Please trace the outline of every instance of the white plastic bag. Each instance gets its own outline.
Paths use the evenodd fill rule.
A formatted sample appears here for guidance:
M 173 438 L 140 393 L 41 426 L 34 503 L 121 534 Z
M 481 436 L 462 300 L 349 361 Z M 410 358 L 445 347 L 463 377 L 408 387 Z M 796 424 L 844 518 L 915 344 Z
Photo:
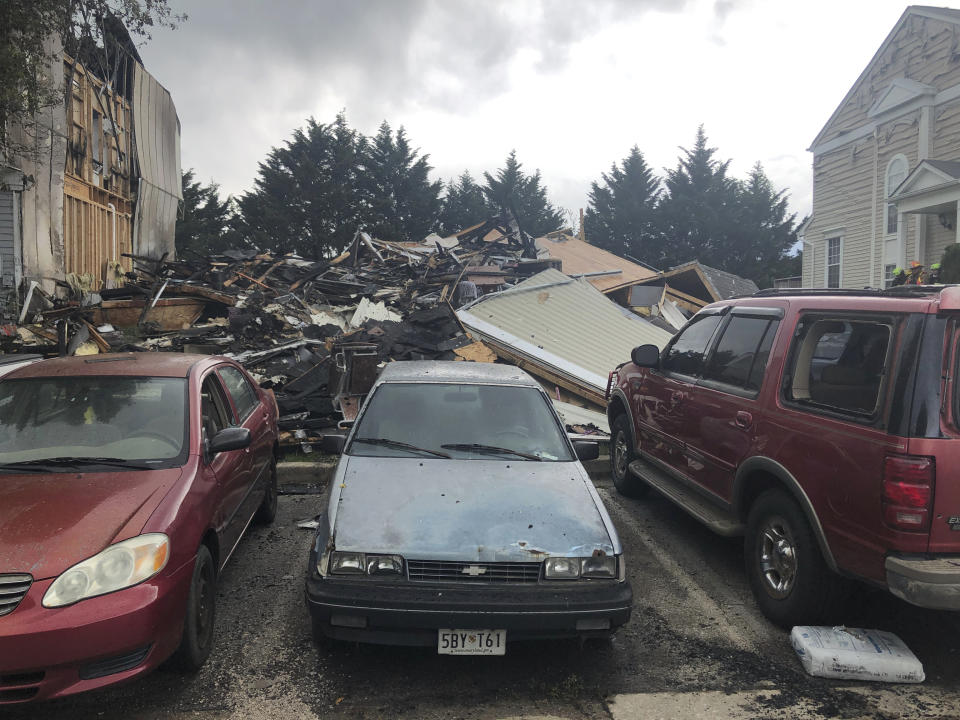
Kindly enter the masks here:
M 807 626 L 795 626 L 791 633 L 791 642 L 805 670 L 811 675 L 831 678 L 908 683 L 920 683 L 925 679 L 922 664 L 897 635 L 880 630 L 839 627 Z

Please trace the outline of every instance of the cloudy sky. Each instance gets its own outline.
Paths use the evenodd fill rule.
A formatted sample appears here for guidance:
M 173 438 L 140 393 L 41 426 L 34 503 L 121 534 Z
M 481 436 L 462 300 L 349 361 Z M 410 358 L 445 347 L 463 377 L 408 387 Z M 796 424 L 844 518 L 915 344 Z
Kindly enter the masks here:
M 811 155 L 805 150 L 905 9 L 902 0 L 553 0 L 170 0 L 171 7 L 190 16 L 177 30 L 157 30 L 141 52 L 147 69 L 172 93 L 182 125 L 182 164 L 204 182 L 217 181 L 225 193 L 240 194 L 251 188 L 260 161 L 311 116 L 328 123 L 344 108 L 350 125 L 371 135 L 385 118 L 395 128 L 404 125 L 414 145 L 429 154 L 436 178 L 446 180 L 468 169 L 476 177 L 499 168 L 512 148 L 527 170 L 540 169 L 553 201 L 573 213 L 586 205 L 589 185 L 636 144 L 656 171 L 675 166 L 680 147 L 689 147 L 701 122 L 720 159 L 731 159 L 732 174 L 741 178 L 759 160 L 777 187 L 787 189 L 793 210 L 802 218 L 811 208 Z

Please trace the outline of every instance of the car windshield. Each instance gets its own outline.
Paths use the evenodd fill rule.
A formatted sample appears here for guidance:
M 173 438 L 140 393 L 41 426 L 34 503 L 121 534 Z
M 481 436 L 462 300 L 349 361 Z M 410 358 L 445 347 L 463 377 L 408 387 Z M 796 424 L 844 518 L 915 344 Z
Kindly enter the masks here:
M 571 461 L 572 457 L 564 433 L 545 397 L 538 389 L 529 387 L 462 384 L 421 383 L 385 383 L 374 392 L 354 431 L 348 454 L 366 456 L 474 459 L 512 461 Z
M 0 467 L 8 471 L 17 464 L 37 468 L 48 460 L 62 471 L 71 471 L 70 465 L 148 466 L 169 466 L 185 452 L 187 435 L 185 378 L 103 377 L 83 376 L 21 379 L 0 381 Z

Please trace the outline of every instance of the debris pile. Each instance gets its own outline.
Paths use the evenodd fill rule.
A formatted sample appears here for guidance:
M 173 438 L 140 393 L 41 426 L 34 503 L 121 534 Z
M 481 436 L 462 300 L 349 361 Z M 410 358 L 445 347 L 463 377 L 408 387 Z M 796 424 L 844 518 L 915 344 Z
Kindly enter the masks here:
M 501 215 L 444 240 L 434 235 L 422 243 L 387 243 L 358 231 L 351 246 L 338 257 L 321 260 L 254 250 L 231 250 L 209 257 L 190 253 L 171 261 L 131 256 L 132 272 L 117 267 L 102 288 L 92 289 L 91 278 L 70 276 L 62 288 L 62 298 L 46 294 L 33 282 L 23 297 L 18 324 L 6 324 L 0 336 L 1 352 L 40 353 L 48 356 L 133 351 L 168 351 L 222 354 L 234 357 L 278 397 L 284 442 L 310 448 L 325 430 L 355 417 L 361 399 L 374 380 L 380 361 L 425 359 L 494 361 L 497 355 L 466 331 L 453 309 L 479 292 L 492 292 L 517 283 L 546 268 L 556 266 L 556 261 L 537 259 L 535 245 L 510 218 Z M 457 290 L 462 281 L 470 290 L 467 299 Z M 481 283 L 466 282 L 471 275 Z

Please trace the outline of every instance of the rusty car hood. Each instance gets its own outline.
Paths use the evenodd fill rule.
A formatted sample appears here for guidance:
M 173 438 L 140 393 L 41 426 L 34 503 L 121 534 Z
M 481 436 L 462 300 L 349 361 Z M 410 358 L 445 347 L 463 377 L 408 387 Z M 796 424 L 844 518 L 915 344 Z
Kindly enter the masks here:
M 10 475 L 0 474 L 0 573 L 30 573 L 36 580 L 55 577 L 71 566 L 99 552 L 113 542 L 138 534 L 153 511 L 181 475 L 181 468 L 145 471 L 38 473 Z
M 364 457 L 343 457 L 338 487 L 334 488 L 334 546 L 339 550 L 398 553 L 409 559 L 437 559 L 475 561 L 534 561 L 550 555 L 587 556 L 597 549 L 607 553 L 615 552 L 613 540 L 579 462 L 552 462 Z

